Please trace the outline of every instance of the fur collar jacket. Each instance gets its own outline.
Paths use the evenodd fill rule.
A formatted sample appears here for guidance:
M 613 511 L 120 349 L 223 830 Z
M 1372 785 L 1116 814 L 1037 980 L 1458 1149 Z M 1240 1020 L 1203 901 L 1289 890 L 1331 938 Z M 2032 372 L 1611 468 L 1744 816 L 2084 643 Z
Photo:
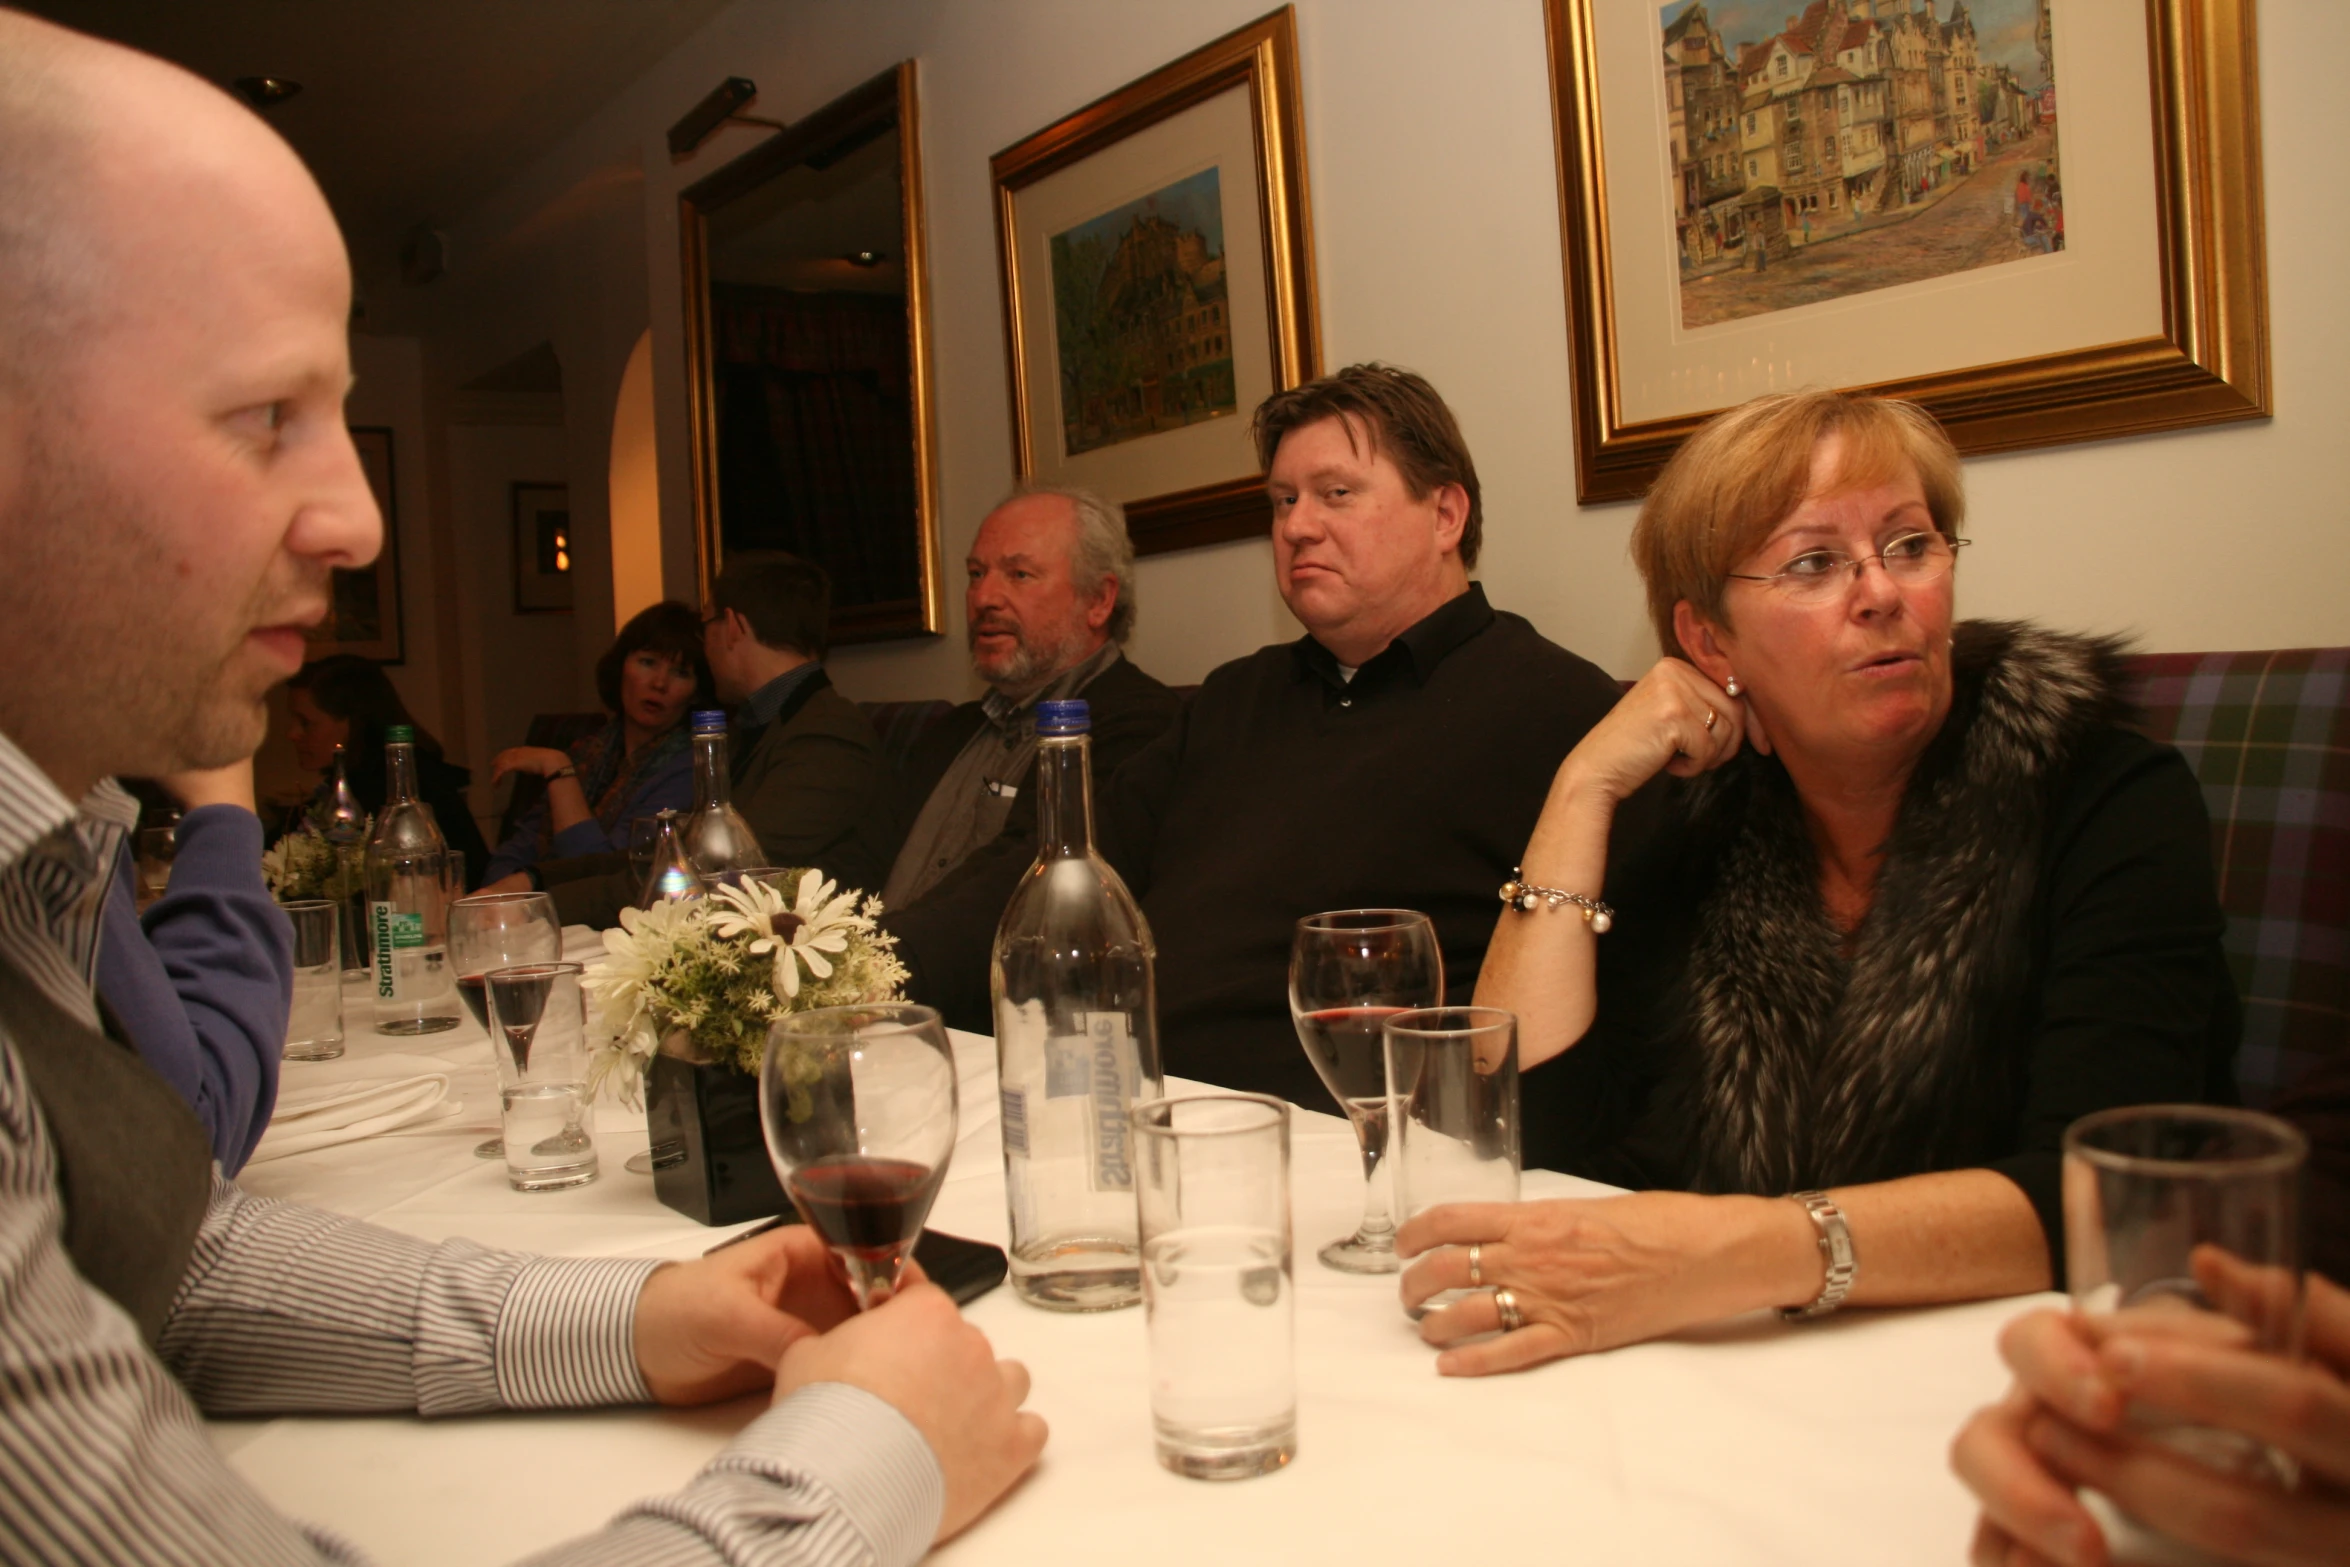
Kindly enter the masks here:
M 1695 914 L 1684 985 L 1669 1028 L 1685 1094 L 1692 1182 L 1698 1190 L 1773 1194 L 1977 1164 L 2006 1150 L 2022 1102 L 2042 942 L 2036 896 L 2054 786 L 2086 738 L 2126 718 L 2117 643 L 2051 633 L 2019 623 L 1969 622 L 1955 630 L 1953 710 L 1911 777 L 1871 908 L 1846 949 L 1817 892 L 1817 863 L 1792 782 L 1777 761 L 1751 752 L 1686 788 L 1687 846 L 1702 846 L 1712 885 Z

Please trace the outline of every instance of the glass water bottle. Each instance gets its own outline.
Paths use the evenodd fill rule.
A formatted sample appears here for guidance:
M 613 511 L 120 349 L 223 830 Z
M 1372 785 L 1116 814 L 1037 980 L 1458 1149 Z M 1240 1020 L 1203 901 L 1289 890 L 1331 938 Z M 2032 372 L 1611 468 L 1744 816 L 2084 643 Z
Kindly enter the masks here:
M 1156 1032 L 1155 945 L 1146 921 L 1122 880 L 1093 849 L 1088 706 L 1083 700 L 1038 703 L 1038 857 L 1013 895 L 998 928 L 991 970 L 1001 1089 L 1001 1121 L 1010 1227 L 1010 1277 L 1020 1298 L 1048 1310 L 1093 1311 L 1134 1305 L 1140 1301 L 1139 1240 L 1128 1108 L 1163 1091 Z
M 726 714 L 720 709 L 695 710 L 691 718 L 696 784 L 695 804 L 684 833 L 685 849 L 696 873 L 707 883 L 729 882 L 740 872 L 765 866 L 765 855 L 754 832 L 730 803 L 730 765 Z
M 391 1035 L 420 1035 L 452 1029 L 458 1025 L 460 1004 L 447 958 L 446 934 L 450 854 L 429 807 L 418 801 L 413 728 L 399 724 L 386 730 L 386 801 L 366 850 L 367 921 L 376 1033 Z

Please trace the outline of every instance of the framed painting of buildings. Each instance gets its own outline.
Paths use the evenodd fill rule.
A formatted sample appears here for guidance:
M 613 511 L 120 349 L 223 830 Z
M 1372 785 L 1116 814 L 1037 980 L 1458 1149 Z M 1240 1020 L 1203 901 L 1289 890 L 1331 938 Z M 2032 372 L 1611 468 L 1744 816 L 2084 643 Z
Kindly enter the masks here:
M 377 559 L 365 568 L 333 570 L 327 618 L 306 637 L 306 661 L 337 654 L 353 654 L 387 663 L 403 663 L 404 648 L 399 579 L 399 531 L 394 474 L 393 431 L 385 427 L 354 427 L 349 431 L 382 518 L 382 545 Z
M 573 546 L 567 484 L 519 481 L 511 484 L 514 582 L 514 608 L 517 613 L 564 612 L 574 608 Z
M 1293 12 L 1287 6 L 1087 106 L 997 154 L 991 162 L 997 205 L 1017 472 L 1022 479 L 1079 484 L 1124 504 L 1137 551 L 1147 554 L 1263 533 L 1272 514 L 1248 434 L 1249 414 L 1265 396 L 1318 374 L 1319 347 Z
M 1962 452 L 2001 450 L 2268 416 L 2270 401 L 2254 0 L 1807 0 L 1625 0 L 1547 0 L 1581 501 L 1636 498 L 1681 441 L 1712 413 L 1763 392 L 1826 384 L 1912 398 L 1936 413 Z

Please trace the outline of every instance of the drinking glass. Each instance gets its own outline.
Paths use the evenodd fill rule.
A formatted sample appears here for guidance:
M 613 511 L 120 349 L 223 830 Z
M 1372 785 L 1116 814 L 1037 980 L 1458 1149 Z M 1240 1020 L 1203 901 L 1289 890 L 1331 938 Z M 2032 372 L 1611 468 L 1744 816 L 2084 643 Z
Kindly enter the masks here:
M 1295 1456 L 1294 1297 L 1290 1211 L 1288 1107 L 1269 1095 L 1215 1094 L 1149 1101 L 1133 1107 L 1142 1280 L 1150 1351 L 1151 1399 L 1156 1451 L 1163 1466 L 1182 1476 L 1206 1479 L 1243 1479 L 1281 1468 Z
M 861 1307 L 883 1304 L 897 1290 L 905 1263 L 948 1168 L 957 1131 L 957 1074 L 943 1023 L 936 1009 L 904 1003 L 816 1009 L 789 1015 L 771 1023 L 759 1080 L 763 1134 L 779 1180 L 803 1219 L 825 1239 Z
M 286 1060 L 325 1060 L 340 1057 L 345 1051 L 338 902 L 323 900 L 298 900 L 281 905 L 293 929 L 293 970 L 290 1011 L 283 1055 Z
M 1397 1214 L 1405 1220 L 1449 1202 L 1517 1202 L 1520 1182 L 1521 1136 L 1515 1014 L 1497 1008 L 1461 1005 L 1394 1013 L 1383 1026 L 1391 1099 L 1391 1166 Z M 1431 1297 L 1411 1314 L 1417 1316 L 1449 1304 L 1472 1292 L 1452 1289 Z
M 581 964 L 553 962 L 494 968 L 484 977 L 493 1037 L 500 1070 L 503 1147 L 510 1186 L 527 1193 L 584 1185 L 598 1177 L 599 1163 L 593 1136 L 593 1108 L 587 1084 L 590 1061 Z
M 1386 1019 L 1407 1009 L 1441 1006 L 1444 999 L 1443 965 L 1433 925 L 1425 914 L 1399 909 L 1359 909 L 1318 913 L 1299 921 L 1293 943 L 1289 987 L 1292 1017 L 1308 1057 L 1354 1127 L 1361 1150 L 1366 1183 L 1365 1212 L 1356 1234 L 1320 1249 L 1320 1261 L 1338 1271 L 1373 1275 L 1398 1271 L 1388 1193 L 1380 1178 L 1388 1137 L 1389 1099 L 1381 1030 Z
M 634 884 L 641 888 L 649 876 L 659 835 L 659 818 L 653 815 L 632 816 L 629 821 L 627 847 L 628 862 Z
M 490 971 L 517 965 L 553 963 L 561 959 L 562 933 L 551 897 L 543 892 L 482 893 L 457 899 L 449 908 L 448 935 L 450 961 L 456 973 L 458 992 L 472 1018 L 486 1029 L 490 1027 L 484 978 Z M 495 1137 L 478 1144 L 474 1156 L 491 1160 L 504 1156 L 503 1140 Z
M 2149 1105 L 2103 1111 L 2074 1122 L 2064 1136 L 2062 1180 L 2070 1293 L 2075 1309 L 2134 1332 L 2211 1338 L 2294 1361 L 2302 1352 L 2300 1184 L 2309 1146 L 2303 1134 L 2286 1123 L 2256 1112 L 2208 1106 Z M 2295 1477 L 2291 1459 L 2246 1434 L 2193 1424 L 2143 1402 L 2133 1402 L 2127 1416 L 2130 1427 L 2197 1461 L 2228 1472 L 2290 1486 Z M 2191 1260 L 2199 1247 L 2215 1247 L 2274 1274 L 2279 1287 L 2250 1300 L 2214 1301 L 2200 1287 Z M 2118 1558 L 2190 1562 L 2210 1559 L 2139 1524 L 2100 1495 L 2085 1493 Z

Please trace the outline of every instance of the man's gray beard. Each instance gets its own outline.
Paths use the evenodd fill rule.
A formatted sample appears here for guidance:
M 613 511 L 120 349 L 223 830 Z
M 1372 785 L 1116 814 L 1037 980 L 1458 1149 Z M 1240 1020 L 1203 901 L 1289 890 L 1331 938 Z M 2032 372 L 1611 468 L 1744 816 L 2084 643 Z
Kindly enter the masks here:
M 1022 636 L 1011 656 L 998 666 L 998 671 L 991 675 L 976 669 L 976 650 L 974 646 L 975 672 L 995 690 L 1014 700 L 1022 700 L 1089 655 L 1089 632 L 1081 625 L 1065 642 L 1053 648 L 1040 648 Z M 978 632 L 974 630 L 967 635 L 967 641 L 975 643 Z
M 145 518 L 104 467 L 48 437 L 37 414 L 16 516 L 0 539 L 0 729 L 56 733 L 59 718 L 69 714 L 78 760 L 106 775 L 154 776 L 233 763 L 253 753 L 266 733 L 266 690 L 232 691 L 227 666 L 242 646 L 251 607 L 233 623 L 236 638 L 218 651 L 201 646 L 221 629 L 171 576 L 168 531 Z

